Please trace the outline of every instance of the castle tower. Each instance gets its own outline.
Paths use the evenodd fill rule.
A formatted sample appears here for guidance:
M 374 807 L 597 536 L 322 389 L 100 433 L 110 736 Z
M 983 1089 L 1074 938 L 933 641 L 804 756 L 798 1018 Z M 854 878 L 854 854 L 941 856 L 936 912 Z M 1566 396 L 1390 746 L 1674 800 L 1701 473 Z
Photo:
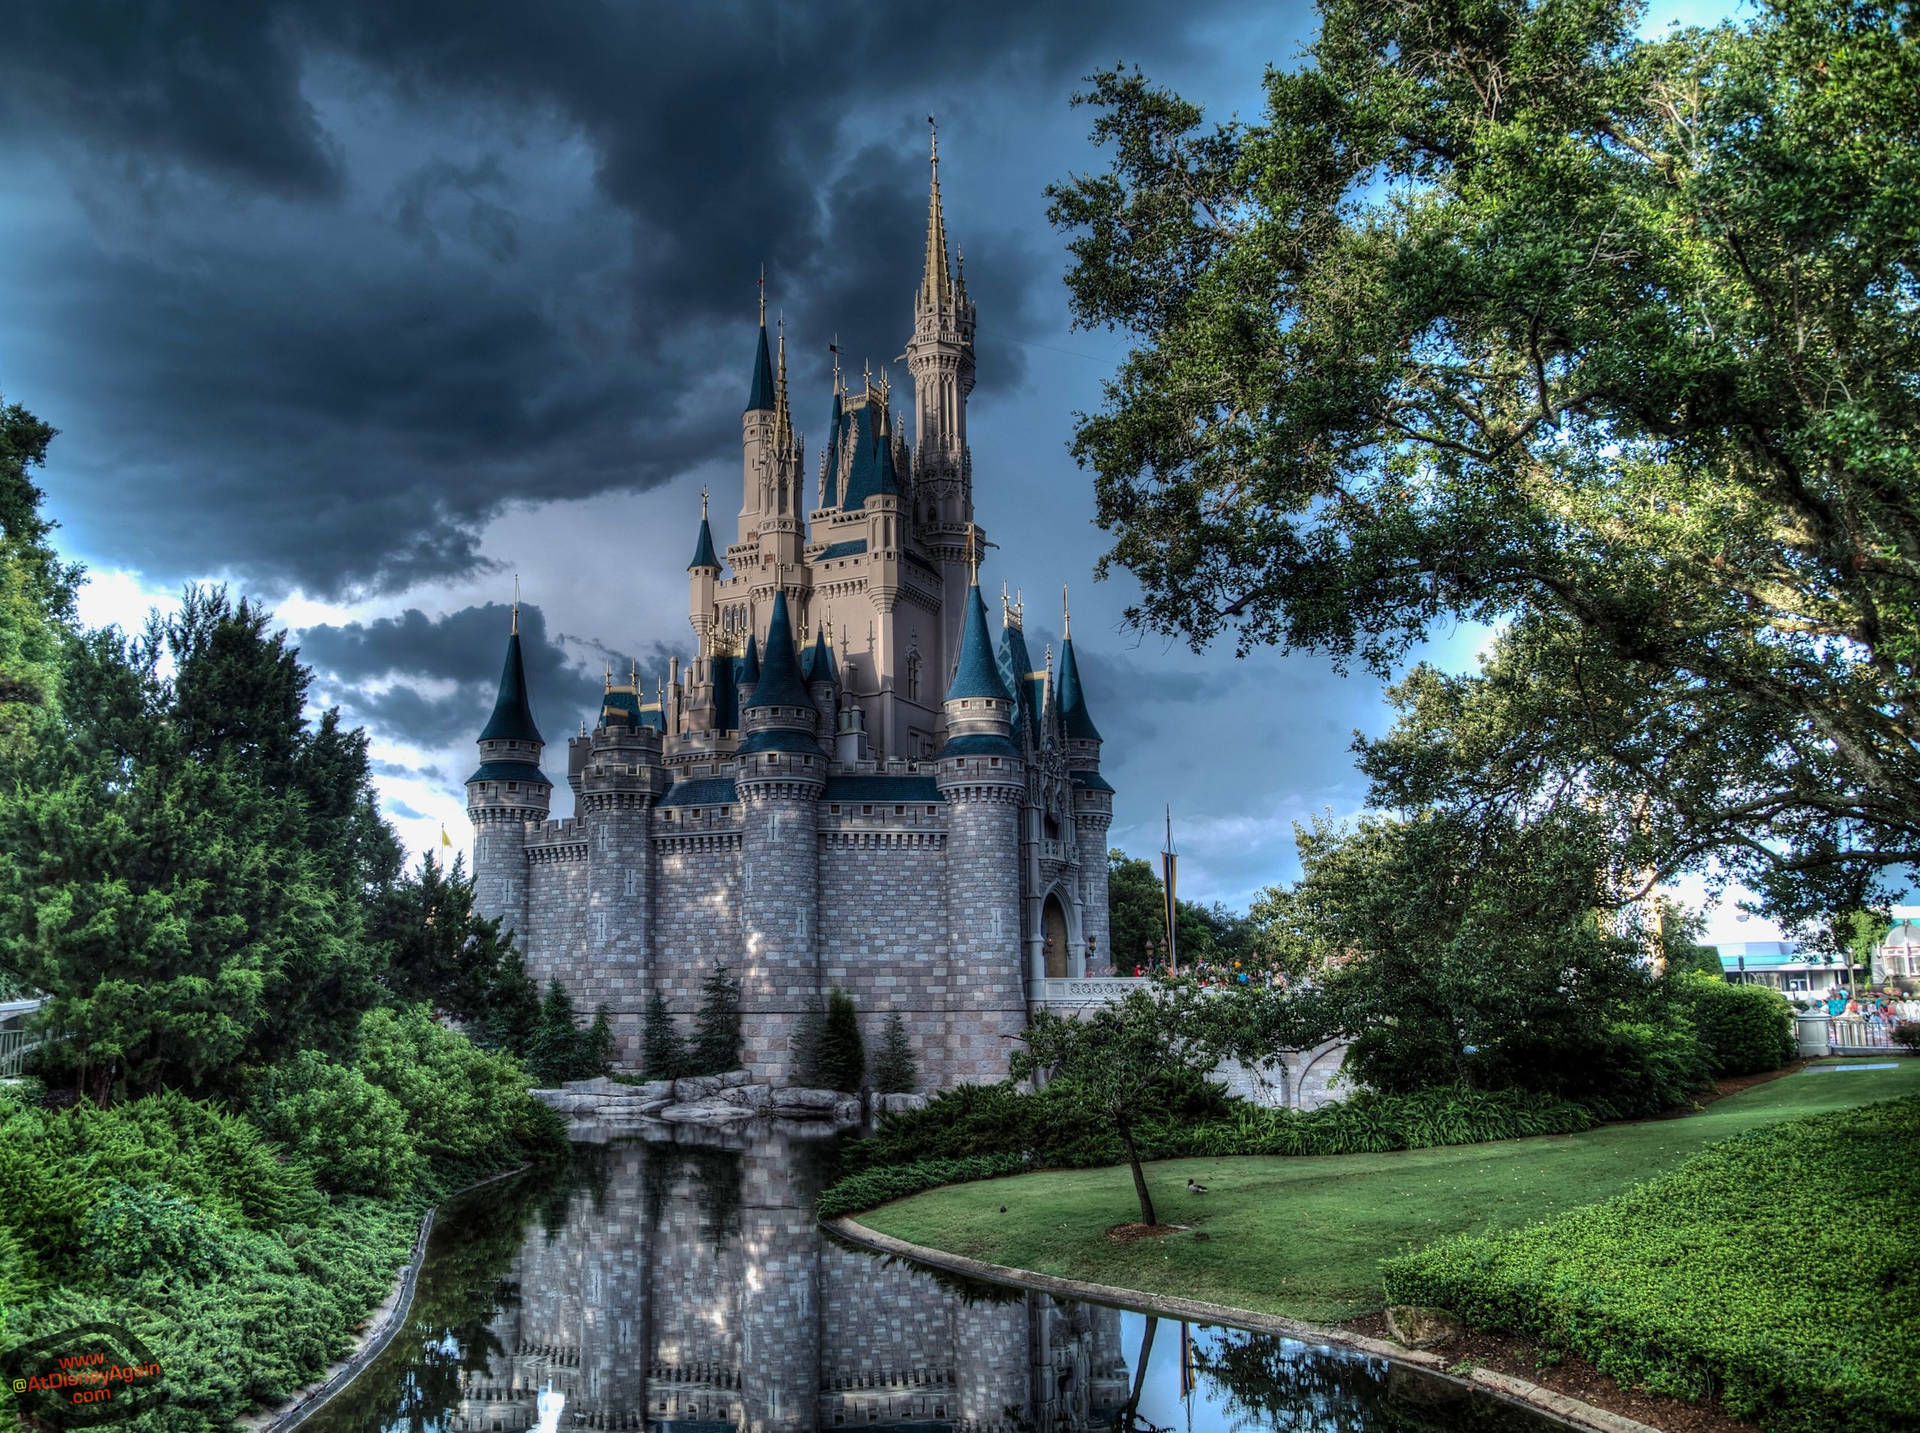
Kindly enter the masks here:
M 626 686 L 608 686 L 598 724 L 588 739 L 576 806 L 587 837 L 587 923 L 590 957 L 572 991 L 587 1010 L 605 1002 L 611 1009 L 619 1059 L 628 1064 L 639 1060 L 641 1027 L 648 986 L 647 955 L 652 947 L 652 869 L 649 832 L 652 806 L 669 784 L 662 760 L 661 712 L 645 702 L 636 670 Z
M 1026 788 L 1025 769 L 1010 738 L 1014 702 L 997 669 L 976 578 L 967 590 L 958 663 L 945 699 L 946 740 L 936 759 L 936 783 L 948 805 L 946 881 L 949 1013 L 947 1082 L 993 1083 L 1006 1077 L 1010 1041 L 1027 1023 L 1021 953 L 1019 812 Z
M 709 651 L 716 621 L 715 589 L 720 577 L 721 567 L 714 549 L 708 515 L 708 495 L 703 488 L 700 524 L 693 556 L 688 566 L 690 621 L 696 636 L 696 652 L 702 654 Z
M 742 423 L 743 459 L 743 500 L 738 522 L 738 542 L 745 545 L 756 537 L 763 517 L 771 513 L 774 464 L 776 394 L 766 326 L 765 280 L 761 279 L 758 344 L 754 374 Z
M 517 596 L 512 611 L 509 640 L 495 707 L 478 740 L 479 766 L 466 781 L 469 817 L 475 829 L 474 854 L 475 909 L 482 916 L 501 919 L 505 928 L 522 933 L 521 948 L 530 952 L 526 842 L 528 823 L 544 822 L 550 809 L 551 783 L 539 769 L 544 743 L 531 711 L 518 629 Z
M 1058 684 L 1058 709 L 1072 791 L 1074 819 L 1081 885 L 1080 898 L 1082 933 L 1090 943 L 1086 961 L 1087 974 L 1119 973 L 1110 969 L 1111 961 L 1107 850 L 1106 842 L 1113 815 L 1113 788 L 1100 774 L 1101 735 L 1089 715 L 1070 633 L 1070 613 L 1063 588 L 1063 642 Z
M 793 1073 L 795 1025 L 820 991 L 817 930 L 818 852 L 816 813 L 826 774 L 826 759 L 817 740 L 818 711 L 802 679 L 784 590 L 776 591 L 763 661 L 751 699 L 744 704 L 736 790 L 742 809 L 741 848 L 743 879 L 741 930 L 745 949 L 742 999 L 747 1035 L 746 1064 L 756 1078 L 784 1084 Z
M 822 625 L 816 630 L 814 642 L 802 660 L 802 674 L 819 716 L 818 734 L 821 745 L 828 753 L 832 753 L 836 736 L 839 680 L 833 652 L 826 639 L 826 627 Z
M 936 131 L 931 138 L 929 209 L 922 279 L 915 298 L 914 332 L 905 349 L 915 387 L 914 516 L 918 531 L 943 576 L 944 652 L 955 650 L 969 576 L 968 552 L 982 539 L 974 525 L 969 448 L 966 437 L 966 402 L 975 382 L 975 310 L 966 294 L 963 275 L 957 282 L 950 267 L 939 179 Z

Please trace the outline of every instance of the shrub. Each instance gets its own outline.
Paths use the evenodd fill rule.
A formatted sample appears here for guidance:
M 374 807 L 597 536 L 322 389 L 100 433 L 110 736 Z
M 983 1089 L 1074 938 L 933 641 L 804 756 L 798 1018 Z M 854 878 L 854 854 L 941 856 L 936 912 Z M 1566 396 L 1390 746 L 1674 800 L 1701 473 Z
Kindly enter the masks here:
M 1782 993 L 1760 986 L 1734 984 L 1685 973 L 1673 981 L 1674 994 L 1690 1015 L 1710 1069 L 1715 1075 L 1738 1076 L 1779 1069 L 1794 1053 L 1792 1010 Z
M 850 1093 L 860 1090 L 865 1074 L 865 1058 L 854 999 L 847 991 L 835 989 L 829 993 L 821 1032 L 818 1060 L 818 1079 L 824 1088 Z
M 544 1143 L 551 1138 L 551 1123 L 541 1117 L 544 1108 L 528 1096 L 526 1072 L 511 1055 L 486 1051 L 434 1021 L 423 1004 L 396 1011 L 378 1008 L 362 1018 L 358 1065 L 369 1081 L 390 1093 L 404 1110 L 407 1131 L 418 1152 L 434 1162 L 461 1161 L 500 1152 L 499 1165 L 518 1160 L 505 1146 Z
M 1920 1022 L 1902 1021 L 1895 1026 L 1890 1035 L 1891 1041 L 1914 1053 L 1920 1053 Z
M 650 995 L 644 1023 L 642 1043 L 642 1073 L 647 1081 L 676 1079 L 686 1073 L 687 1057 L 685 1046 L 661 993 L 656 990 Z
M 1785 1433 L 1872 1433 L 1920 1427 L 1920 1348 L 1910 1336 L 1914 1265 L 1908 1220 L 1920 1201 L 1920 1096 L 1774 1125 L 1714 1145 L 1672 1172 L 1611 1199 L 1517 1231 L 1486 1237 L 1457 1236 L 1382 1263 L 1388 1300 L 1447 1308 L 1473 1327 L 1525 1336 L 1550 1350 L 1577 1353 L 1617 1380 L 1696 1400 L 1717 1392 L 1731 1413 Z
M 591 1078 L 610 1073 L 616 1048 L 610 1021 L 610 1008 L 603 1003 L 596 1007 L 594 1020 L 580 1038 L 578 1064 L 582 1074 L 576 1078 Z
M 719 965 L 702 982 L 702 1005 L 698 1011 L 689 1074 L 723 1074 L 738 1067 L 742 1028 L 740 1004 L 741 986 L 724 965 Z
M 543 1086 L 552 1087 L 576 1078 L 592 1078 L 583 1069 L 583 1033 L 579 1030 L 571 996 L 559 980 L 551 979 L 528 1047 L 528 1064 L 531 1075 Z
M 310 1050 L 267 1076 L 253 1102 L 256 1123 L 313 1168 L 319 1186 L 334 1192 L 389 1196 L 407 1191 L 418 1174 L 419 1158 L 406 1131 L 406 1112 L 394 1095 L 370 1082 L 357 1067 L 339 1065 Z
M 896 1011 L 890 1017 L 887 1024 L 881 1052 L 874 1065 L 873 1084 L 876 1091 L 885 1094 L 912 1093 L 918 1081 L 917 1070 L 908 1035 L 901 1015 Z
M 822 1193 L 816 1203 L 816 1214 L 822 1219 L 842 1217 L 943 1185 L 964 1182 L 1020 1172 L 1029 1167 L 1024 1157 L 1012 1154 L 916 1162 L 912 1164 L 872 1169 L 841 1179 Z

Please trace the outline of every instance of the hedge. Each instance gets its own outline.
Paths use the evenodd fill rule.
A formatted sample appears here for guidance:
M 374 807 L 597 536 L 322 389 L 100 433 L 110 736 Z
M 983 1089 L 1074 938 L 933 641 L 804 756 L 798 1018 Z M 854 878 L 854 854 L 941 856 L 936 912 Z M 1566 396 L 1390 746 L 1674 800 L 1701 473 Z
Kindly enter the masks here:
M 1259 1107 L 1222 1098 L 1216 1086 L 1206 1094 L 1188 1093 L 1187 1102 L 1213 1111 L 1201 1118 L 1157 1108 L 1143 1114 L 1134 1134 L 1145 1159 L 1239 1155 L 1328 1155 L 1372 1153 L 1584 1131 L 1597 1123 L 1594 1114 L 1581 1104 L 1535 1093 L 1444 1088 L 1391 1097 L 1364 1093 L 1310 1112 Z M 1034 1168 L 1096 1167 L 1119 1163 L 1125 1155 L 1111 1129 L 1092 1130 L 1065 1118 L 1049 1123 L 1063 1102 L 1046 1094 L 1023 1094 L 1005 1084 L 991 1087 L 965 1086 L 932 1100 L 923 1110 L 885 1117 L 877 1136 L 848 1145 L 843 1159 L 856 1173 L 831 1186 L 820 1198 L 822 1218 L 856 1212 L 943 1184 Z M 966 1170 L 937 1179 L 933 1170 Z M 975 1168 L 996 1161 L 1006 1167 Z
M 1780 992 L 1761 986 L 1731 984 L 1714 977 L 1688 973 L 1676 979 L 1673 986 L 1695 1028 L 1701 1050 L 1715 1076 L 1738 1076 L 1778 1070 L 1795 1052 L 1791 1006 Z
M 1472 1328 L 1524 1335 L 1548 1351 L 1578 1354 L 1618 1381 L 1697 1400 L 1716 1393 L 1732 1413 L 1783 1433 L 1889 1433 L 1920 1429 L 1920 1252 L 1910 1225 L 1920 1201 L 1920 1095 L 1770 1126 L 1714 1145 L 1672 1172 L 1611 1199 L 1505 1235 L 1451 1238 L 1382 1263 L 1388 1301 L 1448 1309 Z

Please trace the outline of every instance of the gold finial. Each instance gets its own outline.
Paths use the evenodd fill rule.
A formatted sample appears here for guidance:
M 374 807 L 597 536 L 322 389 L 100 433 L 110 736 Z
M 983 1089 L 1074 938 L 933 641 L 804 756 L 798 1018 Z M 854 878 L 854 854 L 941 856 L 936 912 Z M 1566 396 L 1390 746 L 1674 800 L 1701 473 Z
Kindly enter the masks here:
M 633 689 L 637 697 L 640 692 L 637 680 L 637 660 L 630 659 L 630 675 L 629 684 Z
M 968 531 L 968 559 L 972 576 L 972 585 L 977 587 L 978 579 L 978 559 L 975 538 L 977 528 L 970 524 Z
M 516 572 L 514 579 L 514 593 L 510 616 L 510 635 L 517 636 L 518 626 L 517 627 L 518 608 L 520 599 L 519 582 L 519 576 Z
M 604 690 L 611 693 L 611 670 L 610 661 L 605 665 L 604 680 Z
M 937 142 L 937 128 L 934 115 L 928 114 L 927 119 L 930 131 L 930 150 L 931 162 L 936 169 L 938 161 Z
M 765 290 L 765 276 L 764 263 L 760 267 L 759 286 L 759 320 L 760 326 L 763 330 L 765 326 L 766 299 Z
M 841 392 L 841 377 L 839 359 L 839 348 L 836 332 L 829 346 L 829 350 L 832 355 L 832 371 L 833 391 L 835 396 L 839 396 Z
M 1011 613 L 1011 605 L 1008 584 L 1003 580 L 1001 596 L 1003 613 L 1003 627 L 1010 625 Z
M 709 513 L 708 509 L 709 503 L 709 495 L 707 489 L 703 484 L 702 495 L 702 519 L 704 523 L 708 519 Z
M 1063 584 L 1062 594 L 1063 600 L 1063 640 L 1070 640 L 1070 608 L 1068 598 L 1068 586 Z

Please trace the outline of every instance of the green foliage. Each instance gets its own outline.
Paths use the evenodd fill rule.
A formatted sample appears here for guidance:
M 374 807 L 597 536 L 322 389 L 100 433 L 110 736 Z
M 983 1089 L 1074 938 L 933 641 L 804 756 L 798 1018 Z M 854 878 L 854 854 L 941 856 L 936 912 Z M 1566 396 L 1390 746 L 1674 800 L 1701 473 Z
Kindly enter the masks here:
M 539 994 L 526 974 L 510 932 L 503 932 L 499 920 L 480 918 L 474 911 L 474 885 L 460 857 L 444 871 L 430 853 L 423 854 L 417 871 L 408 872 L 381 893 L 370 920 L 368 938 L 384 948 L 387 988 L 400 1003 L 425 1001 L 493 1044 L 527 1058 L 539 1015 Z
M 642 1068 L 645 1079 L 651 1081 L 676 1079 L 686 1073 L 688 1055 L 683 1041 L 661 993 L 657 990 L 650 994 L 643 1029 Z
M 860 1090 L 866 1071 L 866 1062 L 854 999 L 848 992 L 837 988 L 829 992 L 820 1038 L 818 1077 L 824 1088 L 850 1093 Z
M 1203 1003 L 1199 1019 L 1209 1027 L 1239 1019 L 1245 1028 L 1213 1036 L 1225 1052 L 1248 1058 L 1341 1035 L 1352 1039 L 1345 1070 L 1357 1082 L 1389 1094 L 1442 1085 L 1527 1089 L 1587 1102 L 1609 1117 L 1650 1113 L 1684 1102 L 1706 1078 L 1690 1029 L 1639 963 L 1643 941 L 1599 922 L 1594 909 L 1605 904 L 1598 874 L 1607 863 L 1606 833 L 1597 820 L 1557 813 L 1529 822 L 1428 813 L 1409 819 L 1365 819 L 1350 829 L 1320 819 L 1297 833 L 1304 875 L 1294 887 L 1265 891 L 1253 910 L 1265 938 L 1295 972 L 1312 977 L 1312 989 L 1300 994 L 1244 990 Z
M 580 1065 L 589 1072 L 587 1078 L 610 1073 L 616 1047 L 610 1019 L 610 1007 L 603 1003 L 596 1007 L 594 1019 L 581 1037 Z
M 115 1182 L 91 1212 L 81 1230 L 80 1256 L 116 1280 L 131 1280 L 151 1272 L 201 1285 L 233 1274 L 238 1256 L 231 1233 L 219 1220 L 191 1202 L 180 1198 L 164 1182 L 140 1187 Z
M 73 626 L 74 598 L 80 568 L 63 564 L 50 543 L 52 524 L 39 511 L 43 493 L 30 479 L 29 470 L 42 466 L 55 431 L 18 405 L 0 403 L 0 777 L 10 780 L 31 765 L 43 742 L 55 734 L 61 712 L 60 677 Z
M 529 1097 L 527 1073 L 514 1057 L 484 1050 L 435 1022 L 427 1006 L 417 1005 L 398 1010 L 380 1009 L 369 1012 L 360 1025 L 358 1066 L 369 1082 L 391 1094 L 404 1112 L 408 1137 L 419 1154 L 434 1162 L 465 1161 L 503 1150 L 514 1150 L 492 1166 L 519 1162 L 517 1151 L 529 1144 L 544 1144 L 550 1133 L 544 1107 Z
M 365 907 L 399 870 L 397 844 L 375 809 L 364 733 L 341 731 L 335 712 L 310 725 L 302 714 L 310 676 L 263 610 L 215 589 L 192 589 L 173 618 L 154 617 L 140 640 L 102 632 L 72 643 L 63 675 L 64 742 L 47 750 L 0 807 L 0 961 L 52 997 L 42 1020 L 58 1041 L 47 1048 L 45 1071 L 81 1083 L 98 1100 L 165 1087 L 233 1095 L 255 1071 L 306 1047 L 344 1055 L 362 1013 L 379 998 L 380 949 L 365 937 Z
M 740 985 L 724 965 L 717 965 L 702 983 L 702 1002 L 696 1017 L 695 1031 L 689 1058 L 689 1074 L 708 1074 L 725 1073 L 739 1067 L 742 1026 Z
M 885 1031 L 882 1049 L 873 1067 L 873 1088 L 881 1094 L 911 1093 L 919 1080 L 908 1034 L 902 1016 L 896 1011 L 890 1015 Z
M 1109 851 L 1109 954 L 1116 974 L 1132 975 L 1135 965 L 1147 970 L 1156 963 L 1149 947 L 1166 944 L 1164 886 L 1155 865 L 1116 848 Z M 1218 904 L 1207 908 L 1186 900 L 1178 900 L 1176 922 L 1177 953 L 1183 967 L 1203 961 L 1218 963 L 1255 959 L 1253 929 L 1248 919 Z
M 1913 1319 L 1914 1261 L 1906 1220 L 1920 1198 L 1920 1097 L 1774 1125 L 1712 1146 L 1677 1170 L 1612 1199 L 1506 1235 L 1458 1236 L 1383 1263 L 1388 1300 L 1450 1309 L 1473 1327 L 1520 1334 L 1550 1349 L 1578 1354 L 1621 1382 L 1697 1400 L 1716 1393 L 1732 1413 L 1786 1433 L 1872 1433 L 1920 1426 L 1920 1356 L 1907 1332 Z
M 594 1022 L 585 1030 L 579 1029 L 571 996 L 557 978 L 551 980 L 529 1043 L 529 1067 L 534 1078 L 548 1088 L 570 1080 L 590 1079 L 609 1073 L 615 1049 L 608 1006 L 597 1006 Z
M 1920 1054 L 1920 1022 L 1912 1021 L 1901 1021 L 1895 1025 L 1889 1036 L 1893 1042 L 1911 1053 Z
M 417 1178 L 419 1160 L 407 1130 L 407 1112 L 392 1094 L 369 1081 L 359 1068 L 335 1063 L 311 1050 L 269 1073 L 252 1103 L 259 1127 L 309 1164 L 320 1187 L 329 1191 L 386 1197 L 405 1193 Z
M 1074 453 L 1096 472 L 1097 516 L 1142 588 L 1133 621 L 1202 644 L 1233 629 L 1242 650 L 1273 642 L 1365 660 L 1383 674 L 1439 622 L 1508 620 L 1484 676 L 1421 675 L 1410 728 L 1392 741 L 1393 806 L 1418 811 L 1417 787 L 1462 809 L 1598 804 L 1617 823 L 1628 873 L 1722 861 L 1795 918 L 1858 906 L 1877 870 L 1906 864 L 1920 760 L 1910 715 L 1920 687 L 1920 446 L 1919 210 L 1906 199 L 1920 179 L 1920 55 L 1903 5 L 1767 0 L 1751 21 L 1637 37 L 1641 8 L 1619 0 L 1573 5 L 1327 0 L 1305 64 L 1267 70 L 1263 117 L 1220 125 L 1135 72 L 1096 75 L 1086 96 L 1112 166 L 1053 186 L 1051 219 L 1070 234 L 1075 322 L 1119 330 L 1133 341 L 1099 412 L 1080 420 Z
M 1683 1005 L 1697 1033 L 1702 1051 L 1714 1075 L 1739 1076 L 1777 1070 L 1796 1053 L 1792 1008 L 1782 993 L 1762 986 L 1735 984 L 1696 974 L 1683 974 L 1672 980 L 1676 997 Z
M 1023 1155 L 1001 1154 L 924 1161 L 911 1164 L 875 1168 L 841 1179 L 822 1192 L 816 1202 L 816 1215 L 824 1220 L 841 1217 L 947 1184 L 976 1180 L 1021 1172 L 1029 1167 Z

